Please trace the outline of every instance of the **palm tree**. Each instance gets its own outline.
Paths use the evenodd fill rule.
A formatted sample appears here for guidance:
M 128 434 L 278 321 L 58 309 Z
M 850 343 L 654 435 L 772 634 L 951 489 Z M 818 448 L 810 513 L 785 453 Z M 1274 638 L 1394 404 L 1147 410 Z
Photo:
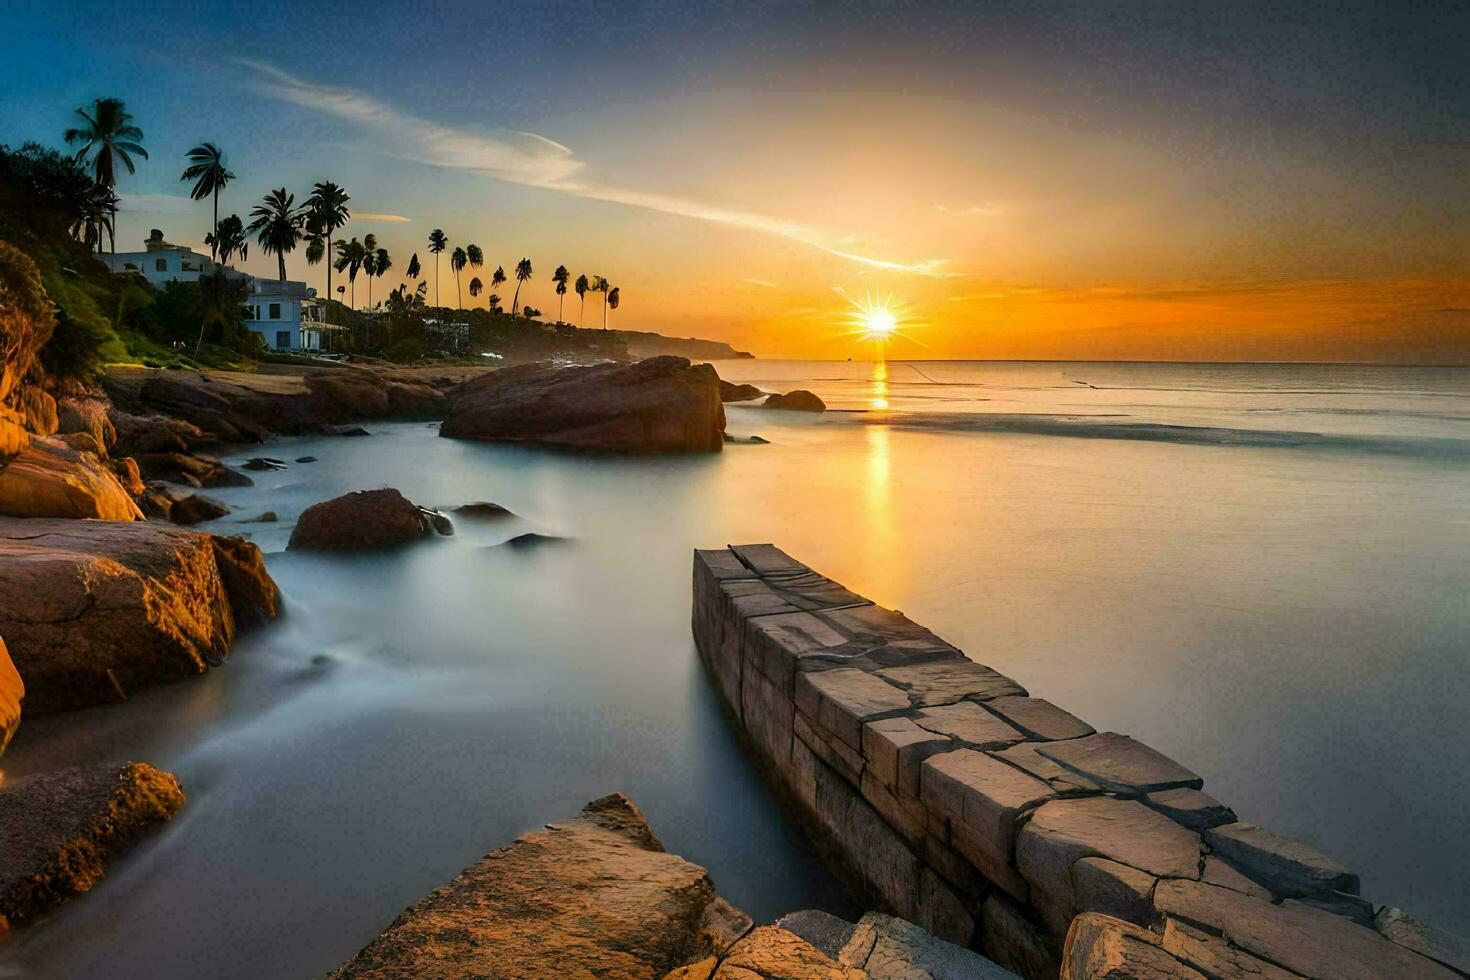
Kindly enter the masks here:
M 215 233 L 206 236 L 205 241 L 210 246 L 220 265 L 227 265 L 233 255 L 238 254 L 242 260 L 246 259 L 248 251 L 248 240 L 245 227 L 238 215 L 231 215 L 216 223 Z
M 462 247 L 456 247 L 453 252 L 451 258 L 451 266 L 456 278 L 457 300 L 457 308 L 462 309 L 462 295 L 459 291 L 460 272 L 464 269 L 468 261 L 466 250 Z
M 503 267 L 498 266 L 492 275 L 491 282 L 491 288 L 495 289 L 504 284 L 507 280 Z
M 112 190 L 100 184 L 92 184 L 88 190 L 78 201 L 79 208 L 74 221 L 69 230 L 71 234 L 80 238 L 90 249 L 101 253 L 104 233 L 109 238 L 113 237 L 113 216 L 117 202 L 117 196 Z
M 556 285 L 555 293 L 559 298 L 558 322 L 562 321 L 562 311 L 564 307 L 564 297 L 568 290 L 567 283 L 570 273 L 564 265 L 559 265 L 554 272 L 552 278 Z
M 590 287 L 591 291 L 598 292 L 603 295 L 603 329 L 606 329 L 606 305 L 607 295 L 611 287 L 609 282 L 605 277 L 599 276 L 594 276 Z
M 478 297 L 484 286 L 478 277 L 473 277 L 468 286 L 472 298 Z
M 369 273 L 375 278 L 381 278 L 392 266 L 392 261 L 388 251 L 384 248 L 380 247 L 376 249 L 373 268 Z M 371 280 L 369 286 L 369 299 L 371 308 Z
M 447 248 L 448 240 L 442 230 L 436 228 L 430 234 L 428 240 L 428 249 L 435 257 L 435 305 L 439 306 L 438 256 Z
M 492 293 L 488 296 L 488 308 L 491 313 L 498 314 L 502 312 L 501 303 L 501 298 L 498 294 Z
M 303 211 L 295 206 L 293 197 L 284 187 L 271 191 L 251 212 L 252 221 L 246 230 L 257 233 L 257 244 L 268 254 L 276 254 L 278 258 L 280 281 L 286 281 L 285 255 L 293 251 L 303 237 Z
M 131 153 L 148 160 L 148 154 L 141 144 L 143 137 L 141 129 L 131 123 L 132 116 L 125 111 L 123 101 L 115 98 L 95 99 L 90 113 L 84 108 L 77 108 L 76 113 L 85 123 L 84 127 L 67 129 L 63 137 L 67 143 L 81 143 L 75 158 L 79 163 L 87 163 L 89 159 L 95 182 L 111 190 L 117 186 L 115 162 L 121 160 L 130 175 L 136 172 Z M 111 250 L 115 255 L 115 241 L 112 230 L 116 223 L 117 203 L 115 199 L 109 208 L 112 218 L 108 228 Z
M 417 253 L 414 252 L 405 272 L 409 278 L 418 279 L 422 271 Z M 419 285 L 427 285 L 423 283 Z
M 333 234 L 350 220 L 349 196 L 342 187 L 330 181 L 316 183 L 305 203 L 309 215 L 308 226 L 313 232 L 316 240 L 308 245 L 307 258 L 310 265 L 333 253 Z M 334 264 L 327 262 L 327 296 L 332 294 L 331 278 Z
M 180 181 L 196 181 L 190 192 L 190 198 L 196 201 L 213 196 L 213 222 L 212 229 L 217 237 L 219 221 L 219 194 L 235 175 L 224 166 L 222 150 L 213 143 L 205 142 L 190 150 L 187 155 L 190 164 L 181 174 Z M 211 257 L 217 259 L 216 253 L 212 250 Z
M 620 289 L 614 286 L 607 295 L 604 313 L 604 329 L 606 329 L 607 313 L 607 309 L 616 310 L 620 302 Z
M 523 257 L 516 266 L 515 274 L 517 281 L 517 286 L 513 297 L 512 310 L 512 315 L 515 315 L 518 305 L 519 290 L 524 282 L 532 278 L 533 273 L 532 264 L 529 259 Z
M 585 310 L 585 294 L 590 290 L 590 285 L 588 277 L 582 273 L 575 282 L 575 291 L 578 295 L 581 302 L 581 310 L 579 314 L 579 327 L 583 326 Z
M 477 269 L 483 267 L 484 261 L 484 254 L 480 247 L 473 243 L 466 246 L 465 250 L 469 266 Z
M 363 244 L 355 237 L 348 241 L 338 241 L 337 246 L 337 257 L 334 268 L 339 272 L 347 270 L 349 275 L 349 283 L 352 288 L 350 303 L 355 309 L 355 279 L 362 265 L 366 254 Z

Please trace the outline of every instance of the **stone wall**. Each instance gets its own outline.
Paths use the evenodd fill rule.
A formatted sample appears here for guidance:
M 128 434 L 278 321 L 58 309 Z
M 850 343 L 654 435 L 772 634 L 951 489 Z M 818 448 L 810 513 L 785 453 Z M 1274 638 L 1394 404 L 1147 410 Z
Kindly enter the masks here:
M 1230 808 L 1204 793 L 1200 776 L 1127 735 L 1102 732 L 981 664 L 898 612 L 880 607 L 765 544 L 695 552 L 693 629 L 699 653 L 750 749 L 803 819 L 825 857 L 867 904 L 920 924 L 945 940 L 973 947 L 1028 978 L 1094 975 L 1121 950 L 1142 950 L 1180 976 L 1456 976 L 1467 968 L 1454 940 L 1421 926 L 1402 929 L 1403 912 L 1378 909 L 1359 896 L 1358 876 L 1309 846 L 1239 820 Z

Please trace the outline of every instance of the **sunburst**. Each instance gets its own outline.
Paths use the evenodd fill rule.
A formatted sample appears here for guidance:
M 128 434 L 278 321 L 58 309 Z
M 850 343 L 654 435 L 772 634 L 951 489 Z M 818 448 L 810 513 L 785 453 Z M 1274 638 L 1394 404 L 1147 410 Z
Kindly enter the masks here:
M 902 328 L 914 325 L 905 305 L 891 295 L 870 294 L 860 300 L 849 297 L 851 309 L 844 319 L 844 324 L 850 328 L 849 335 L 883 344 L 894 337 L 906 337 Z

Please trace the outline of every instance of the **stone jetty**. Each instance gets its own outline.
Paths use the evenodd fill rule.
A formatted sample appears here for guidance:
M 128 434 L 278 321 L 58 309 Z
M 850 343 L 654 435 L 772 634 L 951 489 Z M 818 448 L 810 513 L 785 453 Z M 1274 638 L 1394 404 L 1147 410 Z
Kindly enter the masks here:
M 1455 977 L 1470 969 L 1460 944 L 1425 927 L 1398 930 L 1403 912 L 1377 908 L 1360 895 L 1357 875 L 1311 846 L 1238 819 L 1228 806 L 1204 793 L 1202 777 L 1140 741 L 1093 727 L 955 648 L 922 626 L 851 591 L 765 543 L 694 552 L 692 627 L 700 655 L 753 755 L 803 819 L 819 849 L 862 900 L 1028 977 Z

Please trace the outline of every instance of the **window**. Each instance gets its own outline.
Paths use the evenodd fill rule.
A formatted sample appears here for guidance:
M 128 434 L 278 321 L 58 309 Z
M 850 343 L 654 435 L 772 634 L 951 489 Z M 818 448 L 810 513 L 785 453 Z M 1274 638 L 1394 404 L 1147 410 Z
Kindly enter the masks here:
M 281 319 L 281 304 L 277 303 L 271 303 L 269 306 L 269 315 L 268 319 L 275 320 Z
M 155 259 L 155 270 L 161 272 L 167 271 L 167 260 L 164 258 Z
M 277 349 L 282 350 L 289 348 L 290 344 L 290 331 L 276 331 L 276 340 L 275 345 Z

